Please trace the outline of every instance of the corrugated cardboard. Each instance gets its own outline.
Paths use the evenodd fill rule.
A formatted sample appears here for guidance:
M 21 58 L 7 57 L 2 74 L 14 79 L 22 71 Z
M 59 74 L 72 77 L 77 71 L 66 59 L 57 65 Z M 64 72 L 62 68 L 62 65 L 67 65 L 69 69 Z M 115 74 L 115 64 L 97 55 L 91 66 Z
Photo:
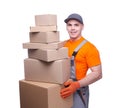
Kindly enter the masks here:
M 64 59 L 58 60 L 51 62 L 45 62 L 40 60 L 27 58 L 27 59 L 24 60 L 25 79 L 27 80 L 36 81 L 48 82 L 62 84 L 70 78 L 70 59 Z
M 50 49 L 52 50 L 48 49 L 50 50 L 42 49 L 28 49 L 28 57 L 31 58 L 42 60 L 48 62 L 61 59 L 68 58 L 68 48 L 64 47 L 61 48 L 57 49 L 59 50 L 54 50 Z
M 72 96 L 68 97 L 65 99 L 61 98 L 60 94 L 60 90 L 62 87 L 61 85 L 57 84 L 46 83 L 36 82 L 21 80 L 19 82 L 20 98 L 20 105 L 21 107 L 19 108 L 71 108 L 71 107 L 73 104 L 73 98 Z
M 41 15 L 35 15 L 35 22 L 36 26 L 45 25 L 57 25 L 57 16 L 52 14 L 45 14 Z
M 57 26 L 37 26 L 33 27 L 30 27 L 30 32 L 46 32 L 57 31 Z
M 47 44 L 41 43 L 32 43 L 26 42 L 28 43 L 23 43 L 23 48 L 28 49 L 58 49 L 63 47 L 64 46 L 64 42 L 56 42 Z
M 30 38 L 30 42 L 38 42 L 45 43 L 58 42 L 59 40 L 59 32 L 57 31 L 55 32 L 30 32 L 29 34 Z

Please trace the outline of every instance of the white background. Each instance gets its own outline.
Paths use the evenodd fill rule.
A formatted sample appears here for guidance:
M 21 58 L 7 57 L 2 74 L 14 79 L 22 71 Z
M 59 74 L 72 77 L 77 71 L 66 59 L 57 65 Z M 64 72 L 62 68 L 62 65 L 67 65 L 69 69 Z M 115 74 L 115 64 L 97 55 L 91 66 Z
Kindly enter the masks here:
M 103 73 L 103 79 L 95 83 L 90 86 L 90 101 L 89 108 L 120 108 L 119 98 L 120 96 L 120 88 L 119 86 L 120 78 L 119 74 L 120 70 L 120 62 L 119 64 L 120 58 L 120 50 L 119 46 L 120 46 L 119 40 L 120 34 L 120 23 L 119 0 L 63 0 L 59 1 L 55 0 L 1 0 L 0 3 L 0 108 L 20 108 L 19 95 L 19 85 L 18 81 L 24 78 L 24 68 L 23 61 L 27 56 L 27 50 L 22 48 L 22 43 L 29 41 L 29 27 L 35 25 L 34 19 L 34 15 L 43 14 L 56 14 L 58 21 L 58 31 L 60 31 L 60 40 L 67 39 L 69 37 L 66 31 L 64 20 L 68 15 L 75 12 L 80 14 L 83 18 L 85 26 L 83 33 L 84 37 L 96 45 L 100 52 L 102 61 Z

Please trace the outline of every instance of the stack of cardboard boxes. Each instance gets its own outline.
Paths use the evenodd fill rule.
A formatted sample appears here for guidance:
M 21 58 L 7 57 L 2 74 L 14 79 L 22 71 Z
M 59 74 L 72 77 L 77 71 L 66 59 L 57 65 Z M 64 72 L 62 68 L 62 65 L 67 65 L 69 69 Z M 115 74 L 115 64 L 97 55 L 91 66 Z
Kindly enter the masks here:
M 59 38 L 59 31 L 57 31 L 57 15 L 46 14 L 44 15 L 36 15 L 35 18 L 35 27 L 30 27 L 30 31 L 29 35 L 30 41 L 31 42 L 23 43 L 23 48 L 29 49 L 28 50 L 28 56 L 29 57 L 24 60 L 24 67 L 25 79 L 19 81 L 20 95 L 20 102 L 21 108 L 71 108 L 73 101 L 72 96 L 69 97 L 65 99 L 61 98 L 60 93 L 61 88 L 63 87 L 63 83 L 69 79 L 70 75 L 70 60 L 68 56 L 68 50 L 66 47 L 62 47 L 64 46 L 64 42 L 61 42 Z

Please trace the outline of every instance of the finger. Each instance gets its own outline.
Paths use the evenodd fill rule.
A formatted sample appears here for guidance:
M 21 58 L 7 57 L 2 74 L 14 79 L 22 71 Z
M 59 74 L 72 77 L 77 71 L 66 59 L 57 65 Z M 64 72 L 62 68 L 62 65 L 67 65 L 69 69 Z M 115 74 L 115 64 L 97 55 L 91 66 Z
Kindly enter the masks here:
M 72 83 L 68 82 L 65 82 L 64 85 L 66 87 L 70 85 Z
M 71 94 L 71 91 L 64 91 L 66 92 L 62 92 L 61 95 L 64 95 Z
M 70 90 L 68 89 L 65 91 L 60 93 L 62 97 L 63 96 L 70 96 L 68 95 L 72 94 Z
M 61 89 L 60 93 L 62 93 L 70 90 L 69 89 L 68 87 Z
M 73 81 L 72 80 L 68 80 L 68 81 L 64 83 L 64 86 L 66 86 L 70 85 Z
M 65 98 L 71 95 L 71 93 L 70 92 L 66 92 L 62 94 L 61 93 L 61 97 Z

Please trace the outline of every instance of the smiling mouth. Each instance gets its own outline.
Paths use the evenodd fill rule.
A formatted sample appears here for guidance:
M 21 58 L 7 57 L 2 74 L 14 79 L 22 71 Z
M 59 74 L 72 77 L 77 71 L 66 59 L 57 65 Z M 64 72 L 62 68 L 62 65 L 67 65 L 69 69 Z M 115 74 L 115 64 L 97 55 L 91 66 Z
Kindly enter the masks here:
M 71 33 L 76 33 L 78 31 L 72 30 Z
M 78 32 L 71 32 L 72 35 L 76 34 Z

